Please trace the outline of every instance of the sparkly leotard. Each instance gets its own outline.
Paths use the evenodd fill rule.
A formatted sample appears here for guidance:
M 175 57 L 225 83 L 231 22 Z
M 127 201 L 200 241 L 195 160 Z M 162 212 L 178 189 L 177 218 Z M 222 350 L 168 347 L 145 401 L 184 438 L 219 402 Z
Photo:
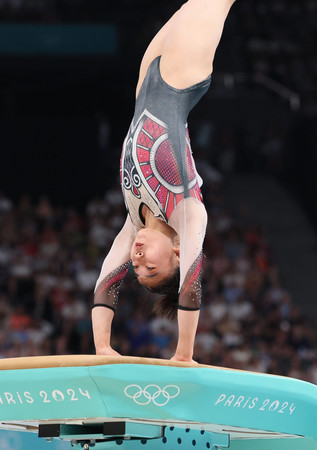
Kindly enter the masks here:
M 210 78 L 187 89 L 176 89 L 165 83 L 160 74 L 160 57 L 158 57 L 150 65 L 137 99 L 133 119 L 123 146 L 120 169 L 122 190 L 127 210 L 136 229 L 144 227 L 141 212 L 142 204 L 148 206 L 155 216 L 168 223 L 171 216 L 176 207 L 184 198 L 191 197 L 201 202 L 202 198 L 200 188 L 202 181 L 197 173 L 191 151 L 189 136 L 187 126 L 187 116 L 191 110 L 208 89 L 210 82 Z
M 147 206 L 154 215 L 172 226 L 180 236 L 180 267 L 181 277 L 179 293 L 179 309 L 195 310 L 200 308 L 201 296 L 201 284 L 200 279 L 202 263 L 202 248 L 206 224 L 205 213 L 200 188 L 202 181 L 197 173 L 192 155 L 187 125 L 187 115 L 209 88 L 211 77 L 186 89 L 177 89 L 170 86 L 162 79 L 160 72 L 160 57 L 157 57 L 150 65 L 137 99 L 133 119 L 124 142 L 120 165 L 121 183 L 125 203 L 130 219 L 119 234 L 105 260 L 96 286 L 95 297 L 95 305 L 105 306 L 114 310 L 116 309 L 120 284 L 128 270 L 130 257 L 131 241 L 131 226 L 133 234 L 145 225 L 141 212 L 143 204 Z

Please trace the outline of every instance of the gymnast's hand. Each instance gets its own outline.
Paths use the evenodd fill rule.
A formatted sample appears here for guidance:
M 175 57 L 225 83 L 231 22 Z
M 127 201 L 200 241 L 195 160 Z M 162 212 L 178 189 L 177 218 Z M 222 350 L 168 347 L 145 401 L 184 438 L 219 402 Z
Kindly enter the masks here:
M 120 354 L 109 346 L 105 346 L 96 350 L 96 354 L 98 355 L 115 356 L 121 356 Z

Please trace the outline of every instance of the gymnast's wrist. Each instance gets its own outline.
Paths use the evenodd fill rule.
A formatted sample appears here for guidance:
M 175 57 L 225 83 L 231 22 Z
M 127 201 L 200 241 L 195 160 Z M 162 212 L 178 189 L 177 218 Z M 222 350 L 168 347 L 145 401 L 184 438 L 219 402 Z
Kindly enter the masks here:
M 105 332 L 105 330 L 99 330 L 95 329 L 94 332 L 94 343 L 97 356 L 99 354 L 108 354 L 111 349 L 110 341 L 111 339 L 111 334 L 110 330 Z
M 175 359 L 179 361 L 189 362 L 192 360 L 193 356 L 193 345 L 190 344 L 192 343 L 182 341 L 178 341 L 174 357 L 173 356 L 174 361 Z
M 100 345 L 96 346 L 96 355 L 106 355 L 111 354 L 111 353 L 113 350 L 110 344 L 103 344 L 105 345 Z
M 170 359 L 177 361 L 186 362 L 193 362 L 193 352 L 189 353 L 181 353 L 177 351 L 176 351 L 174 356 Z

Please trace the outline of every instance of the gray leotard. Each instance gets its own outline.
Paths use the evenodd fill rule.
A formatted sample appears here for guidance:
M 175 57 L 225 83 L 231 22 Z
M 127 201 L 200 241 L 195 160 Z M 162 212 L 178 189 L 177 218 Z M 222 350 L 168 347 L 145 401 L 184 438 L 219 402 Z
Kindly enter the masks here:
M 197 173 L 192 155 L 187 127 L 187 118 L 190 111 L 197 103 L 209 88 L 211 77 L 186 89 L 177 89 L 170 86 L 163 80 L 160 74 L 160 57 L 157 57 L 150 65 L 137 99 L 133 119 L 124 143 L 120 167 L 122 190 L 127 210 L 135 227 L 138 229 L 144 226 L 141 210 L 143 204 L 149 207 L 155 216 L 167 222 L 178 204 L 185 198 L 190 197 L 202 201 L 200 188 L 202 181 Z

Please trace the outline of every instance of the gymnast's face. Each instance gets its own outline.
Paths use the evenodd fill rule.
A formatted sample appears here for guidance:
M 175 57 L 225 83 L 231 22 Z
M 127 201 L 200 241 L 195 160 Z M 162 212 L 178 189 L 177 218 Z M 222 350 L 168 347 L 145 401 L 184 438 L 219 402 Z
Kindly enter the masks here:
M 179 266 L 179 249 L 174 246 L 172 239 L 161 232 L 151 228 L 146 228 L 139 230 L 131 249 L 131 259 L 134 270 L 139 282 L 149 288 L 156 286 L 174 273 L 175 268 Z

